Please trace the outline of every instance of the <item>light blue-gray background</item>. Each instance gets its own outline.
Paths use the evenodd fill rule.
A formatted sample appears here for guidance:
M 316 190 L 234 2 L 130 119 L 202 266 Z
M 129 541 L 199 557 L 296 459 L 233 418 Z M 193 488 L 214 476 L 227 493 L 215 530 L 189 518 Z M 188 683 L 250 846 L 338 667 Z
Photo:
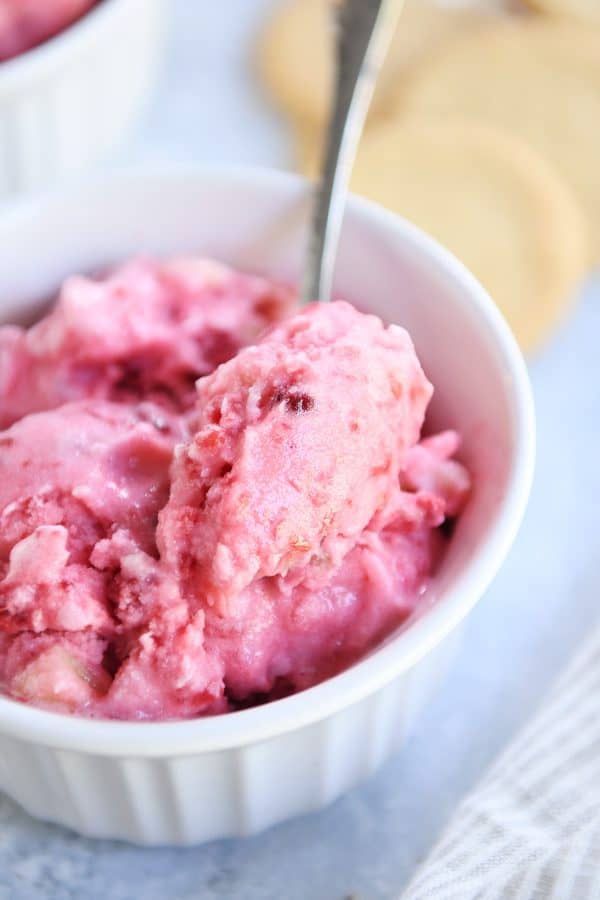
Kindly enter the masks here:
M 155 900 L 193 898 L 247 900 L 342 900 L 349 895 L 364 900 L 387 900 L 397 896 L 460 799 L 535 706 L 586 631 L 596 622 L 600 583 L 600 285 L 589 286 L 574 316 L 548 349 L 531 364 L 539 424 L 538 468 L 531 504 L 519 539 L 499 578 L 469 620 L 462 650 L 448 681 L 421 718 L 415 735 L 404 749 L 379 775 L 325 812 L 278 827 L 255 839 L 218 843 L 192 850 L 141 850 L 111 843 L 93 843 L 53 827 L 36 824 L 6 799 L 0 798 L 0 900 L 29 900 L 33 898 L 109 900 Z M 273 0 L 226 0 L 220 3 L 190 0 L 167 0 L 173 14 L 166 71 L 159 95 L 120 161 L 222 161 L 287 166 L 291 157 L 288 135 L 269 110 L 249 74 L 257 32 Z

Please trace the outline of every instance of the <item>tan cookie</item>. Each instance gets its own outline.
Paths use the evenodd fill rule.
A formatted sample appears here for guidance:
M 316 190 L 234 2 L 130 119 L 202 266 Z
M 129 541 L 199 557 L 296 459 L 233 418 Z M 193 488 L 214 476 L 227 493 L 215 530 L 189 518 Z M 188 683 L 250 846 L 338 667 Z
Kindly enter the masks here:
M 531 7 L 541 12 L 553 15 L 557 15 L 589 22 L 595 22 L 600 24 L 600 4 L 599 0 L 525 0 Z
M 392 119 L 372 127 L 364 136 L 352 178 L 352 190 L 392 209 L 427 231 L 456 254 L 489 290 L 508 320 L 524 350 L 534 349 L 565 314 L 585 267 L 587 252 L 585 223 L 580 208 L 560 176 L 527 144 L 497 129 L 458 121 L 441 124 L 415 121 L 405 124 Z M 314 155 L 310 153 L 308 137 L 304 145 L 305 158 L 314 172 Z
M 410 73 L 401 108 L 405 114 L 436 118 L 459 116 L 502 127 L 523 138 L 548 159 L 570 184 L 587 214 L 591 230 L 591 249 L 596 263 L 600 257 L 600 29 L 559 20 L 538 18 L 499 23 L 479 29 L 477 36 L 464 36 L 451 41 Z
M 287 0 L 276 13 L 268 27 L 262 44 L 260 65 L 266 85 L 278 104 L 297 121 L 322 122 L 327 118 L 333 77 L 333 34 L 331 10 L 333 0 Z M 406 68 L 445 38 L 486 19 L 482 13 L 464 9 L 444 9 L 424 0 L 406 0 L 395 36 L 387 58 L 373 102 L 373 110 L 375 114 L 384 112 L 393 103 Z

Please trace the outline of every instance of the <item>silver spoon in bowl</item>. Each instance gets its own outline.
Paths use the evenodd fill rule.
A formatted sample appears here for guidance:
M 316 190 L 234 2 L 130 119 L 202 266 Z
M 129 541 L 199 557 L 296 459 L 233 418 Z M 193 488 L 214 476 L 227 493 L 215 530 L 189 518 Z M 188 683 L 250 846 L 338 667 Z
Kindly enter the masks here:
M 315 200 L 301 292 L 301 302 L 315 301 L 328 302 L 331 298 L 332 283 L 349 179 L 378 75 L 403 4 L 404 0 L 340 0 L 335 9 L 336 53 L 336 77 L 332 110 L 327 131 L 323 169 Z

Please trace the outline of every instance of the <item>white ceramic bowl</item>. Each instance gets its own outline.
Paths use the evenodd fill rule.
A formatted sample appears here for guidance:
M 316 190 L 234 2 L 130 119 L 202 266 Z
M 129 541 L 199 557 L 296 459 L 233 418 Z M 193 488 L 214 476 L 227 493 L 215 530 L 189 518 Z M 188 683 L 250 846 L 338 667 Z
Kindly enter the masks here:
M 436 391 L 431 417 L 435 426 L 456 426 L 464 435 L 464 456 L 474 476 L 475 492 L 459 523 L 439 572 L 437 602 L 360 663 L 315 688 L 267 705 L 214 718 L 155 724 L 92 721 L 41 711 L 4 698 L 0 699 L 0 788 L 38 817 L 61 823 L 87 835 L 117 838 L 148 844 L 188 844 L 223 836 L 250 834 L 294 815 L 322 807 L 373 772 L 403 740 L 417 710 L 444 672 L 463 619 L 485 590 L 503 560 L 520 523 L 530 487 L 534 450 L 534 428 L 530 387 L 522 357 L 502 317 L 483 289 L 457 260 L 419 230 L 372 204 L 351 198 L 339 252 L 336 292 L 365 308 L 408 327 Z M 111 263 L 136 252 L 169 253 L 193 250 L 271 275 L 297 278 L 302 261 L 308 194 L 302 179 L 271 171 L 198 169 L 119 176 L 66 194 L 23 205 L 0 220 L 0 319 L 7 321 L 34 310 L 37 297 L 45 296 L 69 273 Z
M 163 0 L 103 0 L 80 20 L 40 46 L 0 64 L 0 201 L 28 191 L 45 187 L 88 166 L 106 155 L 117 145 L 146 98 L 154 80 L 164 27 L 162 11 Z

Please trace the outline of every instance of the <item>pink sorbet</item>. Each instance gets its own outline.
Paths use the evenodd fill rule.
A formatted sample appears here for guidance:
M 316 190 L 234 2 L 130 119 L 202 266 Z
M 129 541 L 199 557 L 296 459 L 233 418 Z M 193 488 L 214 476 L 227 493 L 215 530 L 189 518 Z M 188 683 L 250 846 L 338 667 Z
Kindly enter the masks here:
M 163 557 L 178 572 L 189 594 L 223 611 L 254 579 L 288 574 L 293 568 L 304 572 L 309 564 L 338 565 L 374 516 L 397 488 L 399 473 L 409 448 L 417 442 L 432 389 L 424 375 L 407 332 L 397 326 L 384 327 L 379 319 L 361 314 L 348 304 L 338 302 L 326 307 L 315 304 L 269 333 L 258 345 L 246 349 L 199 383 L 197 414 L 192 441 L 176 453 L 170 502 L 162 513 L 158 537 Z
M 99 0 L 0 0 L 0 61 L 6 60 L 26 51 L 47 40 L 65 29 L 79 19 L 96 4 Z
M 190 257 L 161 262 L 139 259 L 98 280 L 75 275 L 65 281 L 52 311 L 28 331 L 14 326 L 0 327 L 0 427 L 6 427 L 28 413 L 53 408 L 82 398 L 132 402 L 150 399 L 173 410 L 184 411 L 195 403 L 195 380 L 231 357 L 243 346 L 256 340 L 264 329 L 290 313 L 294 296 L 289 289 L 255 276 L 242 274 L 213 261 Z
M 165 503 L 169 493 L 169 468 L 174 444 L 186 436 L 181 422 L 148 402 L 137 406 L 82 402 L 26 417 L 0 435 L 0 632 L 10 637 L 0 662 L 1 677 L 10 693 L 43 704 L 55 700 L 69 708 L 97 701 L 96 686 L 111 682 L 103 663 L 119 636 L 119 623 L 114 616 L 112 588 L 115 573 L 127 566 L 124 557 L 138 551 L 156 557 L 155 531 L 158 512 Z M 40 682 L 40 671 L 51 671 L 56 675 Z M 74 681 L 73 666 L 85 683 Z M 28 680 L 31 665 L 36 678 Z M 66 684 L 64 666 L 69 677 Z
M 0 434 L 0 686 L 9 696 L 47 708 L 96 717 L 162 720 L 225 712 L 310 687 L 360 658 L 423 604 L 446 540 L 438 526 L 460 513 L 470 490 L 469 474 L 455 458 L 460 440 L 453 431 L 419 439 L 431 391 L 407 333 L 341 302 L 310 306 L 258 337 L 264 326 L 284 318 L 292 303 L 289 290 L 207 261 L 185 260 L 167 263 L 133 262 L 106 280 L 69 279 L 52 313 L 31 329 L 0 328 L 0 421 L 16 423 Z

